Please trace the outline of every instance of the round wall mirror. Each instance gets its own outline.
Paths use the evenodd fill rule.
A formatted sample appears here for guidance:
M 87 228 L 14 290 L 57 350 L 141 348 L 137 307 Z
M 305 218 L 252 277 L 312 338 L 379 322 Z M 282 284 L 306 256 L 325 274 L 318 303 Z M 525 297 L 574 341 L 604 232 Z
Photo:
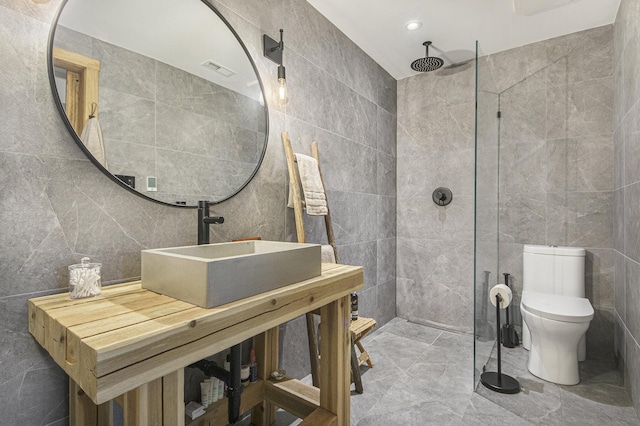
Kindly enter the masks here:
M 265 153 L 268 135 L 268 111 L 264 99 L 263 88 L 255 66 L 239 37 L 217 10 L 204 0 L 67 0 L 62 3 L 51 32 L 49 46 L 49 74 L 53 93 L 61 116 L 76 142 L 96 166 L 122 186 L 144 197 L 164 204 L 193 207 L 200 200 L 220 202 L 232 197 L 248 184 L 259 168 Z

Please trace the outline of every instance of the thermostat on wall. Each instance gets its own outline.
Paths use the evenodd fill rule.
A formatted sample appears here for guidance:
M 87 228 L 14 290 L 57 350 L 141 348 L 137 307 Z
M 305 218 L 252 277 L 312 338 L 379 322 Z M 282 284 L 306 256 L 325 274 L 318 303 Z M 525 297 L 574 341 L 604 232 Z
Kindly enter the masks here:
M 156 192 L 157 190 L 157 178 L 152 176 L 147 176 L 147 191 L 150 192 Z

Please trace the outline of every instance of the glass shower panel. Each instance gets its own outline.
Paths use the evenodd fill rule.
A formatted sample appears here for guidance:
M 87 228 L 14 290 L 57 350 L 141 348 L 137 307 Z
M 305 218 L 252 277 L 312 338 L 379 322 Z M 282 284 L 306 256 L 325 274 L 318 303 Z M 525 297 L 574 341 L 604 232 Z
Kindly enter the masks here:
M 495 319 L 495 308 L 489 302 L 489 291 L 498 281 L 498 177 L 499 155 L 499 98 L 492 75 L 489 61 L 483 56 L 479 43 L 476 42 L 476 102 L 475 137 L 475 158 L 474 273 L 474 388 L 478 382 L 484 367 L 488 361 L 496 340 Z

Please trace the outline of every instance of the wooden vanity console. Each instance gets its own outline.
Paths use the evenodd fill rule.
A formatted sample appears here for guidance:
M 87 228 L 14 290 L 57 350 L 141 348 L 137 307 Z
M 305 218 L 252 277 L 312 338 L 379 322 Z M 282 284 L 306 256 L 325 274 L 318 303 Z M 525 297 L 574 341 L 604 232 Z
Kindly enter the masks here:
M 226 424 L 226 412 L 219 403 L 209 407 L 206 414 L 192 422 L 184 416 L 183 368 L 201 359 L 222 351 L 253 336 L 259 368 L 259 382 L 248 387 L 243 394 L 243 408 L 253 408 L 252 421 L 258 425 L 270 425 L 275 419 L 275 407 L 279 406 L 305 419 L 302 425 L 349 425 L 350 369 L 350 293 L 363 288 L 363 272 L 361 267 L 323 263 L 321 276 L 211 309 L 206 309 L 143 289 L 139 281 L 104 287 L 101 295 L 94 298 L 70 300 L 67 293 L 29 299 L 29 331 L 70 377 L 70 425 L 109 425 L 111 421 L 111 402 L 115 399 L 123 408 L 127 425 L 195 425 L 211 425 Z M 278 325 L 319 308 L 321 313 L 321 365 L 320 390 L 293 380 L 278 382 L 267 379 L 278 367 Z

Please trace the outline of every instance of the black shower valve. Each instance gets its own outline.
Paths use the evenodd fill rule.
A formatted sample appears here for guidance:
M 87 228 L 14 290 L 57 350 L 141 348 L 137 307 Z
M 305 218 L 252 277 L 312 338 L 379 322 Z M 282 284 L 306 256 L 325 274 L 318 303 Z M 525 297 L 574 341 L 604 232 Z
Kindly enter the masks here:
M 446 206 L 451 203 L 452 199 L 452 193 L 450 189 L 443 187 L 439 187 L 434 190 L 432 195 L 432 199 L 436 205 L 441 206 Z

